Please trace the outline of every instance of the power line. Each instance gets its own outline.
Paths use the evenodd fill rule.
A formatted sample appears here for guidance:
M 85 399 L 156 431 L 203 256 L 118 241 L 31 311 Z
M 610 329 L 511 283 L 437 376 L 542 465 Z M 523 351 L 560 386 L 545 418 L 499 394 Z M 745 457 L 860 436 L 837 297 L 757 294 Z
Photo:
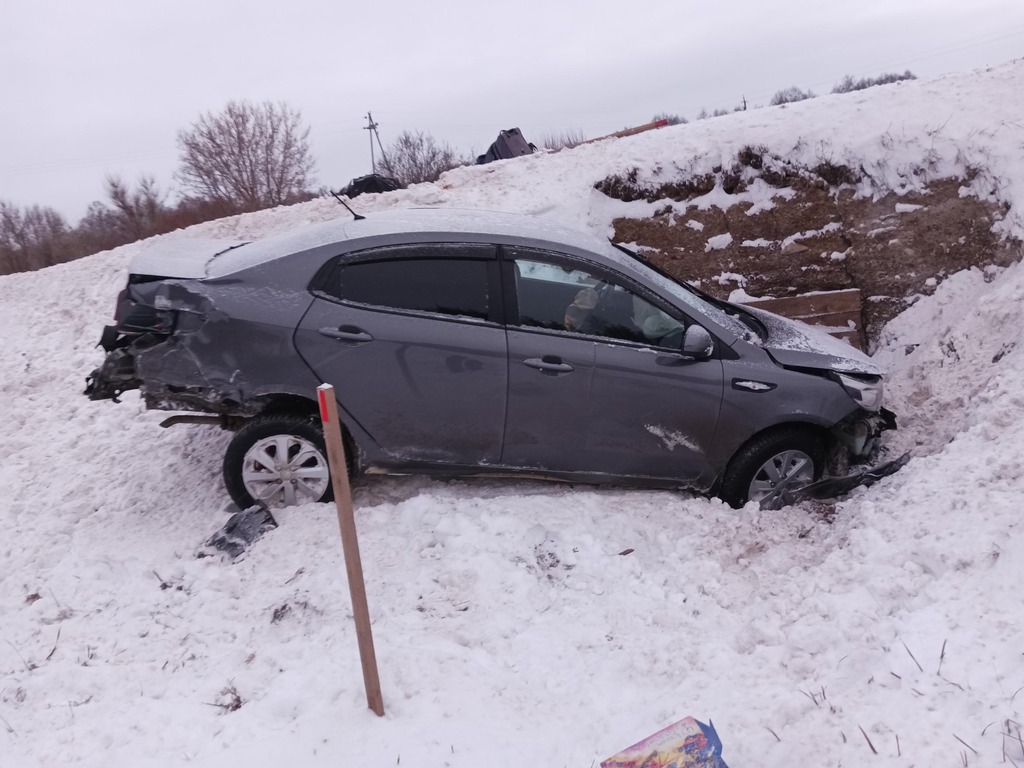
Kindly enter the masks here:
M 140 151 L 136 152 L 69 159 L 49 160 L 24 164 L 0 166 L 0 176 L 8 177 L 30 175 L 36 173 L 42 173 L 65 169 L 82 168 L 93 166 L 109 165 L 114 163 L 169 158 L 174 155 L 167 152 Z

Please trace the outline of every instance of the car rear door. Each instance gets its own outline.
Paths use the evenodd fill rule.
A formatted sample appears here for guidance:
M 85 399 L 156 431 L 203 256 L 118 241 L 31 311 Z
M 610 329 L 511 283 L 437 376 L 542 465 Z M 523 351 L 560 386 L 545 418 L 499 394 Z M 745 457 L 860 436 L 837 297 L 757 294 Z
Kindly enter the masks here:
M 316 298 L 298 327 L 294 341 L 301 356 L 321 380 L 334 385 L 340 407 L 393 461 L 468 465 L 497 463 L 500 457 L 507 393 L 507 344 L 502 319 L 495 247 L 457 243 L 391 246 L 344 257 L 324 273 L 315 291 Z

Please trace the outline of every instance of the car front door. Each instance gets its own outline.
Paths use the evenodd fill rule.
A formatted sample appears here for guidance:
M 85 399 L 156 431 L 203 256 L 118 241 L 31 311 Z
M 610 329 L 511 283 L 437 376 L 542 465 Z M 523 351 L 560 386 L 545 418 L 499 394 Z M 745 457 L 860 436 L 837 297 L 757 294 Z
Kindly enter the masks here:
M 707 457 L 718 423 L 723 394 L 723 369 L 719 359 L 697 360 L 680 352 L 682 337 L 688 321 L 678 310 L 621 276 L 553 253 L 523 248 L 505 248 L 503 277 L 516 298 L 509 302 L 509 396 L 502 464 L 670 480 L 699 485 L 716 474 Z
M 470 244 L 424 244 L 379 248 L 339 259 L 315 288 L 315 299 L 296 332 L 295 342 L 300 354 L 320 379 L 334 385 L 340 407 L 385 453 L 398 462 L 424 462 L 466 465 L 498 463 L 501 448 L 507 392 L 507 351 L 505 331 L 501 323 L 495 247 Z

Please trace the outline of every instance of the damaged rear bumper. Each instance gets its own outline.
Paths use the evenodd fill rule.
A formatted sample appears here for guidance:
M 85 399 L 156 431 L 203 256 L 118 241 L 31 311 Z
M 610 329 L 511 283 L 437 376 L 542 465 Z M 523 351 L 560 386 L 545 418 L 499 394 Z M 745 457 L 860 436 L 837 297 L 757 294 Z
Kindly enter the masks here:
M 120 334 L 116 326 L 105 326 L 99 344 L 108 353 L 103 363 L 86 377 L 86 386 L 84 393 L 92 400 L 104 400 L 109 399 L 119 403 L 120 394 L 140 387 L 141 382 L 137 376 L 133 347 L 143 341 L 142 337 L 133 338 Z M 159 342 L 154 340 L 149 346 Z
M 267 405 L 268 397 L 247 396 L 234 376 L 223 375 L 215 378 L 207 373 L 208 366 L 218 372 L 222 367 L 201 365 L 186 343 L 180 338 L 161 333 L 124 334 L 115 326 L 106 326 L 99 343 L 107 352 L 104 362 L 87 376 L 84 393 L 91 400 L 111 400 L 117 403 L 124 392 L 140 390 L 147 409 L 209 413 L 224 417 L 252 417 Z

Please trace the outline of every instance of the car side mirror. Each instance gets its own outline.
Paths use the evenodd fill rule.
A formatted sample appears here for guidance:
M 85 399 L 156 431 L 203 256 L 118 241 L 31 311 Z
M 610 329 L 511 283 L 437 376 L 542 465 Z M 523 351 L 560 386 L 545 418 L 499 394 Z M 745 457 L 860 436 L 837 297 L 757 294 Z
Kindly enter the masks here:
M 714 342 L 712 337 L 708 331 L 700 325 L 692 324 L 686 329 L 682 343 L 682 352 L 698 360 L 708 359 L 714 351 Z

